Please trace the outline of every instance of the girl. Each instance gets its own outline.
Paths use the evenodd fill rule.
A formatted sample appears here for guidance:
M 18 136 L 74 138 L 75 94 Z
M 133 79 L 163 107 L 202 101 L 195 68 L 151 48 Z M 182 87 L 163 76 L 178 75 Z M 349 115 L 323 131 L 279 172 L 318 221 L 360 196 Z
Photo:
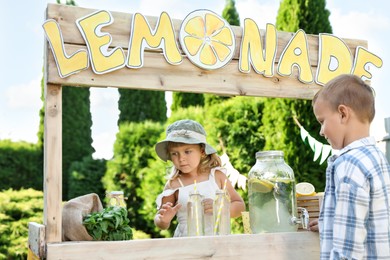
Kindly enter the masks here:
M 203 200 L 204 210 L 205 214 L 211 215 L 213 211 L 213 201 L 216 190 L 223 188 L 226 179 L 226 188 L 230 196 L 231 201 L 230 210 L 230 216 L 233 218 L 240 216 L 242 211 L 245 211 L 245 205 L 243 200 L 235 190 L 226 176 L 226 170 L 221 167 L 221 161 L 214 148 L 206 143 L 206 133 L 203 127 L 198 122 L 186 119 L 177 121 L 167 127 L 166 134 L 166 139 L 156 144 L 155 150 L 158 156 L 164 161 L 171 160 L 174 166 L 173 166 L 171 175 L 165 186 L 164 191 L 158 196 L 156 200 L 158 211 L 154 219 L 155 225 L 162 229 L 167 229 L 175 215 L 177 214 L 178 224 L 173 237 L 178 237 L 187 236 L 187 201 L 189 197 L 189 193 L 194 190 L 194 184 L 196 181 L 197 189 L 206 199 Z M 210 230 L 212 227 L 206 227 L 206 234 L 211 234 Z

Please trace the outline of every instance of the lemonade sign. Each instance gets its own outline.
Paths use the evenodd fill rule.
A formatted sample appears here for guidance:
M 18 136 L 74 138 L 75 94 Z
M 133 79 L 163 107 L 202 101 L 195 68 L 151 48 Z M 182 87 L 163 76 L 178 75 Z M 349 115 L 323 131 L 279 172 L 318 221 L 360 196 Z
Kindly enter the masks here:
M 44 30 L 55 60 L 60 78 L 64 78 L 84 70 L 91 66 L 94 74 L 106 74 L 123 68 L 138 69 L 143 68 L 144 49 L 161 49 L 165 59 L 170 65 L 178 65 L 182 63 L 183 57 L 180 48 L 192 63 L 202 69 L 209 70 L 216 70 L 223 67 L 233 59 L 237 42 L 232 27 L 222 18 L 210 10 L 197 10 L 191 13 L 182 21 L 177 42 L 172 20 L 166 12 L 162 12 L 154 29 L 150 25 L 147 19 L 142 14 L 136 13 L 132 17 L 127 55 L 122 47 L 109 48 L 113 37 L 107 32 L 102 32 L 102 27 L 107 27 L 114 22 L 113 17 L 109 11 L 101 10 L 77 19 L 76 24 L 87 46 L 87 50 L 82 49 L 75 51 L 72 55 L 67 53 L 59 24 L 53 19 L 48 19 L 43 25 Z M 274 77 L 275 71 L 282 76 L 291 76 L 295 67 L 298 71 L 298 80 L 304 83 L 316 83 L 322 86 L 331 79 L 340 74 L 347 73 L 370 79 L 372 76 L 368 70 L 368 65 L 372 64 L 378 68 L 382 66 L 382 61 L 379 57 L 358 45 L 354 58 L 345 42 L 336 36 L 328 34 L 319 34 L 318 64 L 316 64 L 317 70 L 313 73 L 309 57 L 309 46 L 306 33 L 302 30 L 298 30 L 292 37 L 281 53 L 279 61 L 275 64 L 277 52 L 277 32 L 275 26 L 267 23 L 265 35 L 262 36 L 257 24 L 252 19 L 245 19 L 239 57 L 238 70 L 243 73 L 249 73 L 251 69 L 265 77 Z

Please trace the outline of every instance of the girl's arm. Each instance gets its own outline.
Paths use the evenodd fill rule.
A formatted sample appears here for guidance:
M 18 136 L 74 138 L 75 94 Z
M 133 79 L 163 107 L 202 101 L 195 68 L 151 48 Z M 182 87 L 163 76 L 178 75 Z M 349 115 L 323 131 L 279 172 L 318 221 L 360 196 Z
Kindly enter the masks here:
M 230 196 L 231 201 L 230 210 L 230 214 L 231 218 L 235 218 L 241 216 L 241 212 L 245 211 L 246 210 L 244 201 L 234 188 L 231 183 L 230 181 L 225 174 L 219 171 L 216 171 L 215 174 L 219 184 L 222 189 L 226 179 L 226 188 Z
M 163 230 L 168 229 L 173 218 L 174 217 L 181 206 L 181 204 L 174 205 L 176 204 L 176 202 L 175 193 L 171 195 L 166 197 L 162 197 L 162 203 L 160 209 L 158 210 L 156 215 L 154 219 L 154 222 L 156 226 Z

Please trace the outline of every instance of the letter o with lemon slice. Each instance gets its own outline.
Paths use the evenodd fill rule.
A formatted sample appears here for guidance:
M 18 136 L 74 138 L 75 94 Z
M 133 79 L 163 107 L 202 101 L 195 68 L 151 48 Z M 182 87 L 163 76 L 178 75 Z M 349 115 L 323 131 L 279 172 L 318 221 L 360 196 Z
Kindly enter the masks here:
M 201 68 L 211 70 L 220 68 L 227 64 L 233 58 L 235 47 L 235 39 L 234 34 L 229 23 L 215 13 L 208 10 L 197 10 L 187 15 L 181 25 L 179 38 L 182 49 L 192 63 Z
M 296 195 L 297 197 L 306 196 L 312 196 L 316 195 L 315 188 L 311 183 L 305 182 L 301 182 L 296 184 Z

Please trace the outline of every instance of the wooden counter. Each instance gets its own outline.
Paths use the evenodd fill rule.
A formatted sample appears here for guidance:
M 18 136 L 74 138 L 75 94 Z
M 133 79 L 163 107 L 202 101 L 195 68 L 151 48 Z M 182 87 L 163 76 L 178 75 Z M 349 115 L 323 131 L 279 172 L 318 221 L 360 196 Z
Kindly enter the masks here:
M 258 234 L 249 234 L 222 236 L 177 238 L 153 239 L 107 242 L 73 242 L 51 243 L 47 243 L 47 259 L 108 259 L 112 260 L 117 259 L 229 259 L 270 259 L 274 260 L 283 259 L 293 260 L 310 259 L 319 259 L 320 254 L 318 233 L 306 231 L 301 232 Z

